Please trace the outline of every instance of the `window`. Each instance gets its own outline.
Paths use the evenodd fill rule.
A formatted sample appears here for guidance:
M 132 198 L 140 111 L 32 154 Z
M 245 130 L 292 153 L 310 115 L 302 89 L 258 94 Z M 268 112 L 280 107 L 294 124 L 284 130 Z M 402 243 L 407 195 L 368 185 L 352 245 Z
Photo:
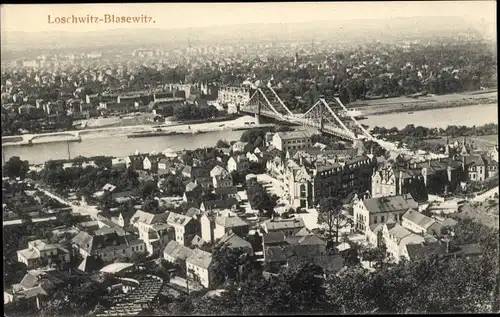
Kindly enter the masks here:
M 385 221 L 385 216 L 381 216 L 381 222 L 384 223 Z
M 374 218 L 374 223 L 377 224 L 378 218 L 377 220 L 377 216 L 374 216 L 373 220 Z
M 302 197 L 306 197 L 306 188 L 305 184 L 301 184 L 300 187 L 300 196 Z

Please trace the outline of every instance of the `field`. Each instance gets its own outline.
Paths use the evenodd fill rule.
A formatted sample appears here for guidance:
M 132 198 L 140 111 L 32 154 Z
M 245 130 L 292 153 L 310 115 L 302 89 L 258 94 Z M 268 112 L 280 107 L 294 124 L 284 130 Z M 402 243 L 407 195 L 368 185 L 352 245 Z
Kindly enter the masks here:
M 498 101 L 498 94 L 496 90 L 490 90 L 488 91 L 471 92 L 442 95 L 430 95 L 416 99 L 405 97 L 399 97 L 374 100 L 367 100 L 357 101 L 348 105 L 351 107 L 355 107 L 361 111 L 366 115 L 378 115 L 392 113 L 396 112 L 415 111 L 439 108 L 446 108 L 468 106 L 472 105 L 494 103 Z

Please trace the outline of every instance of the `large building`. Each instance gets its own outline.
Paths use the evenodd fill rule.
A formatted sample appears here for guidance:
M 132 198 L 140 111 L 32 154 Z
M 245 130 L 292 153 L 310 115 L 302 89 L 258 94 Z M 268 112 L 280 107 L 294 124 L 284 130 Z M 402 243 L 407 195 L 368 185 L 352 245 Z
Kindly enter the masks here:
M 407 194 L 412 193 L 421 189 L 430 194 L 440 194 L 455 190 L 459 183 L 463 178 L 463 167 L 461 161 L 457 161 L 451 159 L 441 159 L 422 162 L 395 162 L 386 164 L 376 169 L 372 177 L 372 198 Z
M 390 221 L 397 223 L 401 221 L 404 213 L 411 209 L 418 210 L 418 203 L 409 195 L 400 195 L 395 196 L 372 198 L 361 200 L 355 204 L 353 209 L 354 213 L 354 225 L 356 229 L 362 232 L 368 231 L 378 224 L 384 224 Z
M 285 162 L 282 167 L 275 169 L 283 174 L 277 177 L 283 179 L 285 186 L 288 190 L 290 204 L 296 207 L 307 208 L 315 208 L 322 198 L 329 197 L 333 195 L 342 199 L 353 198 L 355 194 L 359 196 L 363 195 L 370 190 L 373 167 L 372 159 L 367 156 L 362 155 L 341 159 L 337 158 L 322 160 L 316 158 L 310 161 L 301 159 L 291 159 Z
M 237 111 L 237 107 L 246 104 L 250 99 L 250 89 L 245 87 L 220 87 L 218 91 L 218 97 L 217 101 L 222 104 L 228 104 L 228 112 L 233 113 Z
M 308 148 L 312 146 L 311 134 L 306 131 L 290 131 L 288 132 L 278 132 L 273 135 L 271 144 L 277 149 L 283 152 L 287 152 L 288 150 L 292 150 Z

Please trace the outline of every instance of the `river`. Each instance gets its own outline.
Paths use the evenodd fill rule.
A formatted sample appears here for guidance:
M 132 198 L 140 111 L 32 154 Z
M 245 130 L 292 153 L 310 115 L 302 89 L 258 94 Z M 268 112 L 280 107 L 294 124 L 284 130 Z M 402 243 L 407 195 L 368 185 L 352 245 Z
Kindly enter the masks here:
M 488 104 L 450 108 L 446 108 L 418 111 L 411 113 L 404 112 L 370 116 L 366 119 L 359 122 L 372 128 L 376 126 L 388 128 L 394 127 L 401 129 L 410 124 L 432 128 L 445 128 L 450 125 L 478 126 L 493 123 L 498 123 L 498 104 Z
M 69 148 L 66 142 L 35 144 L 31 146 L 2 146 L 2 164 L 12 156 L 18 156 L 34 164 L 41 164 L 48 160 L 68 158 L 68 147 L 71 157 L 82 156 L 88 157 L 102 155 L 120 157 L 124 157 L 137 151 L 142 152 L 163 151 L 168 148 L 175 150 L 192 149 L 209 146 L 214 146 L 218 139 L 223 139 L 229 141 L 238 140 L 244 131 L 225 130 L 194 135 L 190 134 L 143 138 L 128 138 L 124 135 L 115 135 L 84 139 L 80 142 L 69 142 Z M 371 116 L 360 122 L 371 127 L 378 126 L 403 128 L 409 124 L 419 125 L 429 127 L 440 127 L 444 128 L 449 125 L 464 125 L 468 126 L 498 123 L 498 104 L 486 104 L 473 106 L 417 111 L 411 114 L 405 113 L 397 113 L 375 116 Z
M 216 142 L 221 139 L 229 141 L 238 140 L 244 131 L 238 131 L 227 130 L 198 134 L 187 134 L 141 138 L 127 138 L 126 135 L 115 135 L 108 137 L 83 139 L 81 142 L 64 142 L 35 144 L 32 146 L 3 146 L 2 164 L 12 156 L 18 156 L 22 159 L 34 164 L 41 164 L 49 160 L 64 159 L 68 159 L 68 148 L 71 157 L 82 156 L 89 157 L 102 155 L 118 157 L 124 157 L 133 153 L 137 150 L 143 153 L 148 153 L 154 151 L 161 152 L 169 148 L 176 150 L 188 149 L 189 150 L 210 146 L 215 146 Z

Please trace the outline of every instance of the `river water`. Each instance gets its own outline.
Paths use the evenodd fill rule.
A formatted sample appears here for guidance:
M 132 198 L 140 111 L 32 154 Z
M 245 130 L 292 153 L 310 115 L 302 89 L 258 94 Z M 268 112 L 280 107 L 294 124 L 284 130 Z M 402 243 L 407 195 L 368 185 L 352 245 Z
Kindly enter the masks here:
M 87 157 L 103 155 L 118 157 L 124 157 L 128 155 L 133 154 L 136 150 L 142 153 L 148 153 L 154 151 L 161 152 L 169 148 L 175 151 L 185 149 L 190 150 L 205 147 L 213 147 L 219 139 L 230 141 L 238 140 L 244 131 L 238 131 L 227 130 L 198 134 L 186 134 L 167 136 L 161 136 L 142 138 L 127 138 L 126 135 L 115 135 L 108 137 L 83 139 L 81 142 L 64 142 L 35 144 L 32 146 L 3 146 L 2 164 L 12 156 L 18 156 L 22 159 L 34 164 L 40 164 L 50 160 L 69 158 L 68 151 L 71 158 L 81 155 Z
M 163 151 L 168 148 L 175 150 L 190 149 L 212 146 L 220 139 L 231 141 L 239 139 L 243 131 L 235 131 L 227 130 L 194 135 L 189 134 L 143 138 L 128 138 L 122 135 L 84 139 L 80 142 L 64 142 L 37 144 L 28 147 L 14 146 L 2 146 L 2 164 L 12 156 L 18 156 L 34 164 L 39 164 L 52 159 L 68 159 L 68 149 L 71 157 L 82 156 L 88 157 L 102 155 L 120 157 L 124 157 L 137 151 L 142 152 Z M 360 122 L 371 127 L 378 126 L 403 128 L 409 124 L 419 125 L 429 127 L 440 127 L 444 128 L 449 125 L 464 125 L 468 126 L 498 123 L 498 104 L 486 104 L 474 106 L 417 111 L 411 114 L 405 113 L 396 113 L 377 116 L 371 116 Z
M 478 126 L 493 123 L 498 123 L 498 104 L 488 104 L 472 106 L 436 109 L 421 111 L 416 111 L 412 113 L 403 112 L 374 116 L 368 116 L 368 118 L 359 122 L 373 128 L 375 126 L 389 128 L 395 127 L 401 129 L 405 127 L 409 124 L 431 128 L 445 128 L 450 125 Z

